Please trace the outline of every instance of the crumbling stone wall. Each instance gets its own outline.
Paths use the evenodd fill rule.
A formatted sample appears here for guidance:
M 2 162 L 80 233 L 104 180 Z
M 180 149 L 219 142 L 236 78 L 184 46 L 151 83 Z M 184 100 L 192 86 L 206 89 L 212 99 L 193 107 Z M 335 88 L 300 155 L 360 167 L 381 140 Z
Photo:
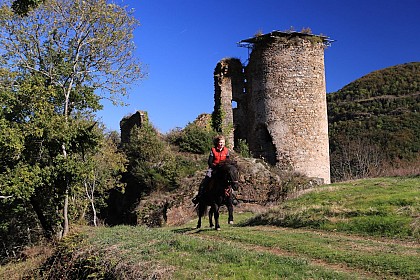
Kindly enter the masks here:
M 234 129 L 233 125 L 234 121 L 233 112 L 233 106 L 232 101 L 237 101 L 238 97 L 243 94 L 244 88 L 244 80 L 242 72 L 243 70 L 242 64 L 239 59 L 233 58 L 221 60 L 217 65 L 214 71 L 214 77 L 215 93 L 214 98 L 215 102 L 213 116 L 213 126 L 226 137 L 228 147 L 233 148 L 234 144 Z
M 130 139 L 130 133 L 132 128 L 136 126 L 139 127 L 146 121 L 148 120 L 147 113 L 142 111 L 137 111 L 137 112 L 129 116 L 124 117 L 120 122 L 121 140 L 122 143 L 128 143 Z
M 235 129 L 235 139 L 246 139 L 253 156 L 262 158 L 270 164 L 275 165 L 281 169 L 299 172 L 308 176 L 323 179 L 324 183 L 330 183 L 330 171 L 325 77 L 324 62 L 325 37 L 294 32 L 274 32 L 241 41 L 253 46 L 245 72 L 245 79 L 242 70 L 238 77 L 244 80 L 245 90 L 229 93 L 229 88 L 222 92 L 222 99 L 237 100 L 238 109 L 233 110 L 233 122 Z

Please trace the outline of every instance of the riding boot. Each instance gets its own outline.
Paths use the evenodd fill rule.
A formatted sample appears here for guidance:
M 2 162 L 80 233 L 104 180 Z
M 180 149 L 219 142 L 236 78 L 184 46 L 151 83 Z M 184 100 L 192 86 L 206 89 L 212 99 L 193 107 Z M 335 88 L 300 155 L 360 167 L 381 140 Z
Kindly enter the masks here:
M 232 198 L 232 204 L 235 206 L 239 204 L 239 202 L 233 190 L 232 189 L 232 194 L 231 192 Z

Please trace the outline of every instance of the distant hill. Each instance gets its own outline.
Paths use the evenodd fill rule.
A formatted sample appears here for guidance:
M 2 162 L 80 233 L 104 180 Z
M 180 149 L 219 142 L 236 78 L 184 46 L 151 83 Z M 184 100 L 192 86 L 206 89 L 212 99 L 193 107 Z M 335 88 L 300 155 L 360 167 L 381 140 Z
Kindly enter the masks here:
M 419 162 L 420 139 L 420 62 L 413 62 L 395 66 L 372 72 L 349 84 L 338 91 L 327 94 L 330 143 L 331 165 L 333 179 L 337 180 L 379 175 L 381 172 L 386 174 L 386 169 L 392 169 L 399 165 L 411 170 Z

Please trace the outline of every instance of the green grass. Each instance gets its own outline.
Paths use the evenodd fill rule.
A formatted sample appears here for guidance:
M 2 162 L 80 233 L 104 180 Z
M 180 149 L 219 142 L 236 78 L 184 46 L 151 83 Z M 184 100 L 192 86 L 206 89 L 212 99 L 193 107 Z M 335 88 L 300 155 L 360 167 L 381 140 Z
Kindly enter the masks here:
M 130 228 L 122 226 L 113 228 L 101 228 L 89 234 L 89 242 L 100 250 L 111 247 L 113 248 L 113 258 L 120 259 L 130 263 L 154 261 L 145 272 L 148 276 L 158 274 L 162 267 L 166 268 L 167 277 L 177 279 L 316 279 L 354 279 L 354 275 L 350 273 L 338 272 L 316 265 L 308 263 L 306 258 L 278 255 L 262 251 L 246 250 L 240 245 L 203 238 L 211 233 L 220 233 L 212 230 L 206 231 L 197 231 L 190 228 L 179 228 L 172 231 L 168 229 L 147 229 L 143 227 Z M 240 228 L 229 227 L 226 233 Z M 186 229 L 190 232 L 182 234 L 176 233 Z
M 259 215 L 235 212 L 235 225 L 228 225 L 226 213 L 221 215 L 221 231 L 205 228 L 201 230 L 195 229 L 196 219 L 182 226 L 158 228 L 120 226 L 114 227 L 85 228 L 62 242 L 55 254 L 37 270 L 31 269 L 32 279 L 313 279 L 420 279 L 419 204 L 420 177 L 408 178 L 385 178 L 361 180 L 322 186 L 298 198 L 286 202 L 279 207 Z M 6 273 L 8 268 L 0 267 L 0 280 L 6 275 L 8 280 L 17 279 Z M 204 225 L 209 222 L 205 218 Z
M 323 231 L 310 231 L 302 229 L 281 229 L 273 227 L 262 227 L 246 228 L 238 226 L 219 232 L 211 232 L 206 234 L 234 242 L 239 245 L 244 244 L 257 245 L 269 249 L 274 249 L 302 258 L 306 258 L 314 260 L 320 260 L 327 263 L 345 265 L 351 268 L 358 269 L 377 275 L 387 275 L 387 277 L 401 277 L 404 279 L 410 279 L 416 275 L 420 275 L 420 247 L 412 248 L 412 243 L 403 244 L 389 240 L 368 239 L 342 234 L 333 234 Z
M 271 210 L 248 221 L 246 225 L 273 225 L 297 228 L 303 227 L 368 235 L 402 238 L 409 238 L 419 241 L 420 233 L 419 215 L 420 211 L 420 177 L 403 178 L 399 177 L 388 178 L 368 179 L 322 186 L 307 194 L 297 199 L 288 201 L 276 209 Z

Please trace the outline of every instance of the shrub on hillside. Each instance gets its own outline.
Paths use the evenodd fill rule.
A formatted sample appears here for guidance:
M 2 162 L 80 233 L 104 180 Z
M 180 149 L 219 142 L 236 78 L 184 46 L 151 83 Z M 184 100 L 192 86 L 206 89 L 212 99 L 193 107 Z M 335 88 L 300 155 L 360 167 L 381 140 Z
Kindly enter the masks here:
M 170 132 L 167 136 L 167 140 L 172 144 L 178 146 L 181 152 L 188 152 L 198 154 L 202 154 L 207 153 L 211 148 L 213 139 L 217 133 L 208 129 L 209 128 L 199 126 L 193 123 L 189 123 L 183 130 L 174 130 Z
M 177 178 L 175 158 L 166 142 L 161 138 L 151 124 L 145 123 L 140 127 L 133 128 L 130 134 L 130 142 L 125 144 L 124 145 L 124 149 L 129 159 L 129 173 L 136 183 L 143 186 L 148 191 L 154 189 L 165 189 L 173 187 L 176 185 Z
M 249 147 L 245 139 L 238 139 L 237 143 L 234 148 L 234 150 L 238 153 L 243 157 L 249 158 L 253 156 L 252 155 L 250 151 Z

